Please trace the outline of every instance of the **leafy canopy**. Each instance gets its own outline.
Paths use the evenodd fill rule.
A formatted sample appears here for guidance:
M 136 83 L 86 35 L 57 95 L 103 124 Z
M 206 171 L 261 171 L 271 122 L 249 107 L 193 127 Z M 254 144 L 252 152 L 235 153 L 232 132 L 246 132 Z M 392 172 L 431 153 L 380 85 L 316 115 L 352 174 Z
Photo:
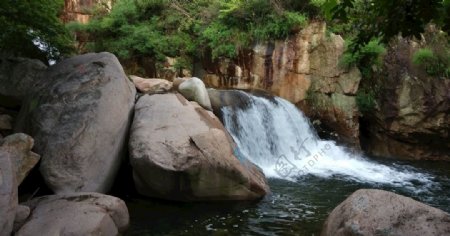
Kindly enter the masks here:
M 17 55 L 35 58 L 56 59 L 62 55 L 70 52 L 72 43 L 70 35 L 58 17 L 59 12 L 63 5 L 63 0 L 2 0 L 0 3 L 0 26 L 2 31 L 0 35 L 0 51 Z M 37 46 L 34 42 L 39 41 L 41 45 Z
M 330 20 L 335 20 L 342 22 L 351 23 L 350 27 L 355 35 L 355 47 L 363 46 L 375 38 L 380 38 L 382 43 L 387 43 L 391 38 L 397 36 L 400 32 L 403 37 L 414 36 L 420 38 L 425 29 L 427 24 L 433 23 L 447 32 L 449 32 L 450 26 L 450 0 L 355 0 L 326 0 L 321 6 L 326 17 Z
M 306 2 L 300 3 L 294 0 L 194 0 L 190 1 L 178 0 L 118 0 L 109 15 L 99 15 L 87 25 L 71 24 L 70 28 L 74 31 L 87 33 L 90 37 L 91 43 L 88 48 L 94 51 L 111 51 L 124 60 L 133 59 L 145 56 L 154 58 L 158 61 L 162 61 L 166 56 L 173 57 L 187 64 L 195 57 L 200 57 L 206 53 L 211 53 L 213 58 L 224 57 L 234 57 L 244 48 L 256 41 L 284 38 L 294 31 L 302 27 L 306 23 L 308 16 L 300 10 L 307 9 L 315 9 L 318 13 L 318 8 Z

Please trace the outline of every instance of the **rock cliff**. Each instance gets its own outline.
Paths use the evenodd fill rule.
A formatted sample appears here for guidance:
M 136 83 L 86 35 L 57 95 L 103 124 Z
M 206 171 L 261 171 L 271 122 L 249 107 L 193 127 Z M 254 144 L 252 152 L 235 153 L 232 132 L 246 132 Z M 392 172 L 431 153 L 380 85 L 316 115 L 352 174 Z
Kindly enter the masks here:
M 341 141 L 359 148 L 359 134 L 358 111 L 355 98 L 361 78 L 361 74 L 357 68 L 348 69 L 341 67 L 339 61 L 345 49 L 344 41 L 341 36 L 327 32 L 325 23 L 316 22 L 310 24 L 299 32 L 283 41 L 277 41 L 260 44 L 256 44 L 252 49 L 240 53 L 236 60 L 203 60 L 202 64 L 203 70 L 196 70 L 196 75 L 202 78 L 208 86 L 223 89 L 229 88 L 238 89 L 258 89 L 265 90 L 273 94 L 284 98 L 295 104 L 300 108 L 312 119 L 319 119 L 324 128 L 338 133 Z

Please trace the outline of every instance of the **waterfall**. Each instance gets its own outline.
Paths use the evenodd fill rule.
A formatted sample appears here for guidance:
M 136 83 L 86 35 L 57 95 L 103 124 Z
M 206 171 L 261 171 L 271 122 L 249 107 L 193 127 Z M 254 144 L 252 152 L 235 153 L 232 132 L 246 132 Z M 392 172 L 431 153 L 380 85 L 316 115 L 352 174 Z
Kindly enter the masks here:
M 251 95 L 240 91 L 240 96 L 246 97 L 245 105 L 230 105 L 221 107 L 221 112 L 223 123 L 238 145 L 239 152 L 262 169 L 267 177 L 278 178 L 294 181 L 304 176 L 311 175 L 326 178 L 340 178 L 367 183 L 382 184 L 415 188 L 418 184 L 422 187 L 432 182 L 432 176 L 424 173 L 420 173 L 413 168 L 406 165 L 386 165 L 374 162 L 361 155 L 353 153 L 331 141 L 320 139 L 308 120 L 293 104 L 279 97 L 273 97 L 269 98 Z

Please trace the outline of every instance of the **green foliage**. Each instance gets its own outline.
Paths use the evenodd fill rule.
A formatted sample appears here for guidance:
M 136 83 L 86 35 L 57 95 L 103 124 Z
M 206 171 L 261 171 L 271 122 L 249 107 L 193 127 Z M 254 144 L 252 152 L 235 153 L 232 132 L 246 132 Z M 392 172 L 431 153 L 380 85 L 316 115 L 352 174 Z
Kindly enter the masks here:
M 365 77 L 369 77 L 373 66 L 381 66 L 382 62 L 383 55 L 385 54 L 386 50 L 384 46 L 379 39 L 373 39 L 365 45 L 361 47 L 357 48 L 357 50 L 353 50 L 354 44 L 352 41 L 346 41 L 347 49 L 340 61 L 341 65 L 346 67 L 357 66 L 360 70 L 364 78 Z
M 363 113 L 371 112 L 375 109 L 376 105 L 375 94 L 372 90 L 369 90 L 359 89 L 356 95 L 356 101 L 358 108 L 359 111 Z
M 238 50 L 250 44 L 249 37 L 245 32 L 242 32 L 236 28 L 231 28 L 217 22 L 214 22 L 207 27 L 201 34 L 201 39 L 206 42 L 211 49 L 213 58 L 217 58 L 222 56 L 226 57 L 233 58 L 237 55 Z
M 400 0 L 396 1 L 388 0 L 327 0 L 321 7 L 326 17 L 330 20 L 345 22 L 349 24 L 351 29 L 355 34 L 355 51 L 359 47 L 364 45 L 374 38 L 381 38 L 381 42 L 387 43 L 392 37 L 397 36 L 400 32 L 404 37 L 411 36 L 415 36 L 420 39 L 420 34 L 424 32 L 425 27 L 428 23 L 433 22 L 446 31 L 450 30 L 450 0 Z
M 90 50 L 95 51 L 109 51 L 115 54 L 120 58 L 126 60 L 141 56 L 150 56 L 160 61 L 164 60 L 165 56 L 172 57 L 184 57 L 180 60 L 186 60 L 185 57 L 193 54 L 197 46 L 190 35 L 193 31 L 195 20 L 188 19 L 178 12 L 167 14 L 169 10 L 165 8 L 169 1 L 159 0 L 123 0 L 117 2 L 110 14 L 96 18 L 86 25 L 74 24 L 70 24 L 70 29 L 74 31 L 85 31 L 95 40 L 92 44 L 88 45 Z
M 72 43 L 71 38 L 64 26 L 58 18 L 58 14 L 63 5 L 63 0 L 32 0 L 27 1 L 23 0 L 2 0 L 0 3 L 0 23 L 2 32 L 0 35 L 0 51 L 21 56 L 44 59 L 56 59 L 63 55 L 71 52 L 72 48 Z M 43 51 L 32 42 L 37 40 L 40 41 Z
M 87 49 L 94 51 L 109 51 L 116 54 L 119 58 L 124 60 L 142 57 L 151 57 L 161 62 L 166 56 L 174 57 L 183 62 L 192 61 L 192 58 L 207 53 L 211 53 L 213 58 L 225 57 L 232 58 L 237 56 L 239 51 L 257 41 L 281 39 L 298 30 L 307 22 L 307 14 L 297 11 L 307 6 L 311 9 L 315 8 L 307 2 L 302 4 L 293 0 L 199 0 L 185 1 L 177 0 L 118 0 L 109 15 L 99 14 L 89 24 L 83 25 L 72 23 L 67 25 L 71 31 L 88 34 L 92 42 Z M 180 66 L 186 63 L 179 63 Z
M 450 78 L 450 54 L 446 53 L 448 54 L 446 58 L 444 56 L 443 58 L 436 55 L 431 49 L 427 48 L 422 48 L 417 51 L 413 56 L 413 63 L 417 65 L 422 66 L 429 75 L 434 76 L 440 76 L 448 78 Z

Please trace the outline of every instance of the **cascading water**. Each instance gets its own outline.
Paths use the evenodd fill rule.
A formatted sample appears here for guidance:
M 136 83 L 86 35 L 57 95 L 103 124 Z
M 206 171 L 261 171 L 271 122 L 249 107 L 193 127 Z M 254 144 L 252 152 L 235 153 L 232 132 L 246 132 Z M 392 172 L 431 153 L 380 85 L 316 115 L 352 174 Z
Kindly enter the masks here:
M 165 202 L 134 199 L 127 203 L 132 219 L 132 235 L 210 235 L 214 234 L 237 235 L 319 235 L 325 220 L 331 211 L 349 195 L 358 189 L 365 188 L 373 188 L 382 189 L 410 197 L 450 213 L 450 200 L 448 196 L 450 169 L 450 163 L 410 162 L 387 160 L 369 160 L 342 147 L 338 146 L 333 142 L 319 139 L 306 118 L 295 106 L 280 98 L 254 96 L 241 91 L 227 90 L 209 90 L 212 108 L 219 115 L 238 146 L 235 150 L 235 155 L 239 158 L 248 158 L 263 169 L 268 178 L 271 193 L 259 202 L 176 204 Z
M 308 120 L 294 105 L 283 99 L 277 97 L 269 98 L 254 96 L 241 91 L 241 96 L 246 96 L 248 101 L 243 107 L 227 106 L 221 108 L 224 124 L 233 137 L 239 148 L 241 154 L 262 168 L 267 177 L 279 178 L 293 180 L 300 178 L 309 174 L 320 177 L 328 178 L 330 177 L 347 179 L 366 183 L 385 184 L 409 188 L 414 191 L 419 191 L 415 186 L 420 185 L 420 191 L 426 190 L 426 186 L 432 185 L 432 175 L 416 172 L 412 167 L 396 165 L 387 166 L 370 161 L 360 155 L 352 153 L 331 141 L 320 140 Z

